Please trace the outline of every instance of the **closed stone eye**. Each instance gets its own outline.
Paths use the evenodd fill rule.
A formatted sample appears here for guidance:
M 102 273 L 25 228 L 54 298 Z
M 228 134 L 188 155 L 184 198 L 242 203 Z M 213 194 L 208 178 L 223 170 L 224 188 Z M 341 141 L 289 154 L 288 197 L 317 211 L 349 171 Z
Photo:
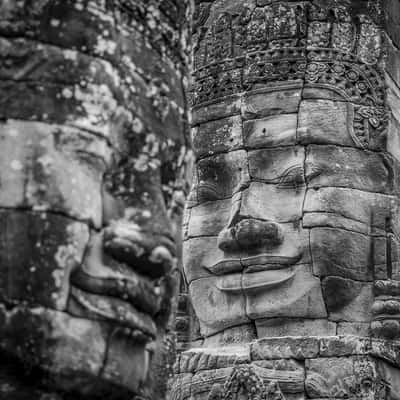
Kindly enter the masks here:
M 304 176 L 304 169 L 300 166 L 293 166 L 284 171 L 284 172 L 278 179 L 277 186 L 281 189 L 296 189 L 305 185 Z

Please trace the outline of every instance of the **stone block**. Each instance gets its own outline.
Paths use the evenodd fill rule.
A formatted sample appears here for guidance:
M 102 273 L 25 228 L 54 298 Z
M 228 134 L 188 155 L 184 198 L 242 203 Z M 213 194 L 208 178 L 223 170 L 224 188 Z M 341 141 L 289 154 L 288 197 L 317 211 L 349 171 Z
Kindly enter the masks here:
M 389 36 L 385 36 L 385 41 L 387 54 L 386 65 L 386 70 L 389 75 L 393 81 L 393 83 L 400 87 L 400 52 L 399 47 L 400 46 L 396 47 Z
M 219 249 L 217 243 L 217 237 L 199 237 L 197 238 L 191 238 L 184 242 L 183 249 L 183 266 L 186 279 L 189 283 L 197 279 L 211 276 L 210 267 L 212 267 L 219 262 L 226 259 L 224 252 Z M 229 254 L 229 258 L 241 258 L 241 253 L 234 254 Z
M 216 334 L 205 338 L 203 345 L 206 348 L 217 348 L 222 349 L 244 343 L 249 343 L 258 337 L 257 336 L 254 324 L 250 323 L 245 325 L 234 326 Z
M 190 213 L 190 218 L 188 222 L 188 233 L 189 237 L 210 236 L 217 236 L 228 223 L 232 207 L 232 199 L 227 199 L 225 200 L 210 201 L 191 208 Z
M 294 399 L 298 400 L 302 399 L 301 395 L 304 391 L 304 380 L 305 372 L 303 363 L 301 361 L 297 361 L 293 359 L 277 359 L 273 360 L 267 360 L 253 361 L 252 364 L 258 367 L 256 370 L 258 374 L 266 382 L 277 381 L 281 390 L 285 395 L 285 399 Z
M 337 277 L 328 277 L 322 281 L 322 289 L 330 320 L 334 321 L 363 322 L 367 322 L 371 320 L 371 308 L 374 300 L 373 289 L 373 284 L 364 282 L 354 281 Z
M 42 123 L 26 122 L 10 120 L 0 125 L 0 139 L 4 150 L 1 160 L 0 177 L 2 188 L 0 195 L 0 207 L 20 207 L 60 212 L 75 218 L 89 221 L 99 228 L 102 223 L 102 178 L 111 155 L 111 151 L 105 140 L 77 129 L 56 126 Z
M 303 147 L 289 147 L 264 149 L 249 151 L 248 155 L 249 161 L 249 173 L 252 178 L 268 183 L 274 183 L 283 189 L 292 189 L 296 190 L 301 189 L 304 184 L 304 167 L 305 153 Z
M 393 365 L 400 365 L 400 345 L 398 341 L 377 339 L 372 338 L 371 343 L 371 355 L 386 361 Z
M 334 336 L 330 337 L 320 338 L 320 357 L 338 357 L 356 355 L 368 355 L 371 347 L 369 338 L 361 338 L 353 336 Z
M 297 318 L 323 318 L 327 316 L 319 279 L 313 276 L 310 265 L 298 265 L 291 268 L 290 272 L 276 271 L 272 271 L 256 273 L 245 273 L 243 276 L 243 289 L 247 299 L 246 310 L 246 315 L 253 320 L 268 318 L 282 317 Z M 268 283 L 271 279 L 270 287 L 263 287 L 264 281 Z M 273 284 L 274 281 L 277 281 L 288 278 L 285 277 L 290 276 L 288 280 Z M 254 287 L 255 281 L 259 281 L 259 285 Z M 247 285 L 250 289 L 245 289 Z
M 298 221 L 302 218 L 303 212 L 303 205 L 305 193 L 305 187 L 302 187 L 297 190 L 287 190 L 280 188 L 279 184 L 268 184 L 260 182 L 252 182 L 248 188 L 243 191 L 240 211 L 242 215 L 250 216 L 256 218 L 282 223 Z
M 103 369 L 101 371 L 100 379 L 101 379 L 116 387 L 120 387 L 125 388 L 131 392 L 137 393 L 144 384 L 148 378 L 150 363 L 150 355 L 142 343 L 136 343 L 130 334 L 121 328 L 116 328 L 109 337 L 107 345 L 107 352 Z
M 294 336 L 330 336 L 336 334 L 336 323 L 324 319 L 278 318 L 273 318 L 269 319 L 259 319 L 255 320 L 258 338 L 271 337 Z
M 400 373 L 399 369 L 383 361 L 377 361 L 377 372 L 379 376 L 386 384 L 386 395 L 390 398 L 396 399 L 396 398 L 400 392 Z
M 2 210 L 0 214 L 0 226 L 4 227 L 0 232 L 0 297 L 7 302 L 24 302 L 61 310 L 65 310 L 69 291 L 70 272 L 82 262 L 85 249 L 89 239 L 89 230 L 87 225 L 58 215 L 14 210 Z
M 375 386 L 367 383 L 376 381 L 377 375 L 374 362 L 370 358 L 362 356 L 349 356 L 351 357 L 323 358 L 318 358 L 310 360 L 306 360 L 306 377 L 305 386 L 308 397 L 312 399 L 328 398 L 333 399 L 346 399 L 357 398 L 368 399 L 375 394 Z
M 247 155 L 244 150 L 238 150 L 232 152 L 208 157 L 199 161 L 197 165 L 198 171 L 198 177 L 197 194 L 199 202 L 212 201 L 231 197 L 238 188 L 241 183 L 248 181 Z
M 368 322 L 362 323 L 364 322 L 338 322 L 337 325 L 337 334 L 340 335 L 344 336 L 351 335 L 362 337 L 369 337 L 370 335 L 370 323 Z
M 386 238 L 374 237 L 344 230 L 333 228 L 313 228 L 310 232 L 310 242 L 314 274 L 321 277 L 334 275 L 346 278 L 363 281 L 372 281 L 373 277 L 374 265 L 386 265 Z M 339 252 L 338 249 L 344 249 Z
M 194 150 L 197 157 L 202 157 L 238 149 L 243 147 L 242 126 L 241 116 L 240 115 L 204 123 L 192 129 L 192 141 Z
M 305 338 L 301 337 L 282 337 L 278 338 L 265 338 L 251 344 L 251 359 L 254 361 L 261 360 L 284 359 L 291 359 L 302 360 L 317 357 L 319 352 L 319 341 L 317 337 L 309 337 Z
M 262 119 L 258 119 L 244 122 L 243 127 L 244 145 L 248 148 L 252 149 L 256 148 L 260 148 L 295 145 L 296 144 L 297 124 L 297 114 L 281 114 L 279 115 L 275 115 Z
M 213 120 L 217 120 L 221 118 L 224 118 L 241 113 L 241 97 L 233 95 L 233 96 L 224 97 L 222 101 L 215 102 L 210 104 L 203 105 L 192 108 L 192 124 L 196 125 L 207 122 Z
M 249 322 L 249 319 L 246 314 L 246 308 L 245 299 L 241 291 L 227 291 L 223 289 L 241 281 L 240 274 L 232 274 L 219 277 L 212 276 L 212 277 L 198 279 L 193 281 L 189 285 L 189 289 L 195 311 L 200 323 L 200 329 L 203 336 L 209 336 L 214 334 L 229 327 L 235 326 Z
M 106 349 L 106 339 L 109 333 L 107 325 L 94 321 L 72 317 L 66 313 L 38 307 L 32 308 L 21 306 L 7 312 L 4 307 L 0 307 L 0 314 L 2 322 L 1 331 L 1 341 L 0 345 L 4 351 L 17 357 L 23 363 L 41 368 L 52 381 L 56 381 L 57 386 L 67 391 L 83 392 L 90 391 L 92 387 L 98 383 L 98 377 L 103 365 Z
M 299 84 L 287 85 L 278 86 L 269 90 L 261 90 L 247 93 L 243 98 L 242 107 L 242 114 L 245 119 L 252 119 L 266 117 L 273 115 L 295 113 L 297 113 L 301 99 L 302 86 L 300 82 Z
M 205 346 L 201 348 L 193 348 L 180 354 L 179 361 L 181 372 L 194 372 L 206 370 L 210 370 L 230 367 L 237 364 L 250 363 L 250 345 L 246 344 L 240 344 L 228 346 L 212 348 L 214 347 Z
M 328 227 L 342 229 L 360 233 L 367 235 L 370 231 L 370 227 L 360 222 L 345 218 L 338 215 L 331 214 L 325 213 L 305 213 L 303 217 L 303 225 L 305 228 Z
M 333 187 L 338 187 L 351 188 L 373 192 L 391 194 L 394 190 L 393 184 L 391 177 L 393 174 L 391 168 L 378 153 L 352 148 L 327 145 L 309 145 L 306 157 L 306 180 L 310 188 Z
M 171 399 L 191 399 L 191 385 L 193 374 L 189 373 L 182 373 L 180 374 L 174 374 L 169 381 L 169 389 L 168 393 Z
M 350 132 L 352 121 L 350 120 L 349 109 L 349 103 L 329 100 L 303 100 L 300 105 L 298 131 L 298 139 L 301 144 L 334 144 L 346 146 L 356 146 L 353 140 Z
M 352 224 L 362 230 L 367 230 L 366 235 L 375 228 L 379 229 L 381 234 L 387 229 L 387 220 L 391 219 L 395 221 L 399 219 L 399 201 L 397 197 L 385 195 L 353 189 L 334 187 L 325 187 L 317 190 L 311 189 L 307 190 L 304 206 L 304 213 L 310 213 L 327 214 L 327 216 L 341 217 L 350 220 L 347 224 Z

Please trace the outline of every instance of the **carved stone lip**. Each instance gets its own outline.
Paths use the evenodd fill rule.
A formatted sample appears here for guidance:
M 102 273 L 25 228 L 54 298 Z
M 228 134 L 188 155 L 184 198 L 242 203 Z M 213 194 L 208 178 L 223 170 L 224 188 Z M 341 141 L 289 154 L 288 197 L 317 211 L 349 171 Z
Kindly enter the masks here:
M 294 265 L 300 260 L 301 254 L 295 257 L 273 256 L 265 254 L 255 256 L 242 259 L 241 262 L 244 268 L 246 273 L 254 273 L 264 271 L 269 271 L 285 269 Z
M 292 268 L 285 268 L 287 269 L 271 270 L 249 273 L 238 273 L 219 278 L 216 285 L 221 292 L 238 293 L 250 293 L 260 291 L 264 291 L 272 289 L 285 283 L 292 279 L 296 275 Z
M 229 259 L 223 260 L 211 266 L 205 268 L 211 272 L 212 274 L 219 275 L 224 275 L 243 271 L 243 264 L 242 266 L 241 261 L 238 257 L 238 259 Z
M 247 293 L 251 292 L 264 291 L 268 289 L 272 289 L 278 286 L 282 285 L 292 279 L 296 275 L 292 268 L 287 269 L 275 270 L 267 270 L 259 272 L 255 272 L 247 274 L 244 274 L 242 282 L 243 291 Z
M 215 275 L 225 275 L 244 271 L 248 273 L 254 273 L 262 271 L 267 271 L 285 269 L 296 264 L 301 259 L 301 254 L 295 257 L 273 256 L 266 254 L 262 254 L 244 258 L 231 259 L 223 260 L 209 267 L 205 268 Z

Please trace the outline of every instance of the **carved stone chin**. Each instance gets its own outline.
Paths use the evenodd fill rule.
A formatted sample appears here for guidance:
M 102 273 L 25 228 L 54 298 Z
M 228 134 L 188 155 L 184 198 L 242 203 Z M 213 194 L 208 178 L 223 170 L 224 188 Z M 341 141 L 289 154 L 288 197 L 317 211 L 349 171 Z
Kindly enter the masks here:
M 340 399 L 396 399 L 398 387 L 399 363 L 390 368 L 384 352 L 400 340 L 400 263 L 399 208 L 400 188 L 399 115 L 400 95 L 398 25 L 391 16 L 395 8 L 384 2 L 365 2 L 353 0 L 287 1 L 199 0 L 194 27 L 193 78 L 190 92 L 192 109 L 192 133 L 196 162 L 193 186 L 187 202 L 184 229 L 183 264 L 187 285 L 183 298 L 190 300 L 194 310 L 186 318 L 188 351 L 180 356 L 189 358 L 187 369 L 178 373 L 177 378 L 186 388 L 179 391 L 175 382 L 174 399 L 193 399 L 229 398 L 230 378 L 245 374 L 264 384 L 251 391 L 245 383 L 235 386 L 233 398 Z M 250 346 L 250 356 L 237 367 L 234 357 L 226 357 L 223 365 L 218 363 L 227 346 Z M 298 386 L 294 388 L 283 383 L 288 375 Z M 376 350 L 362 351 L 364 340 Z M 358 349 L 348 353 L 347 343 Z M 254 352 L 260 345 L 264 349 L 256 356 Z M 321 344 L 330 347 L 327 355 Z M 269 371 L 265 380 L 263 368 Z M 267 395 L 269 385 L 275 388 Z

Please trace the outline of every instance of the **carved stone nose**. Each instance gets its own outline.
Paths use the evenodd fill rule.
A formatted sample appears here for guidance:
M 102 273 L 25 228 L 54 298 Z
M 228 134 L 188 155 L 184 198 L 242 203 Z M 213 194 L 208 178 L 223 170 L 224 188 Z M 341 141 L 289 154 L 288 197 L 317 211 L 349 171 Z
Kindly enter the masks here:
M 237 248 L 246 249 L 260 247 L 261 245 L 266 244 L 276 246 L 282 243 L 283 237 L 283 233 L 280 225 L 274 222 L 251 219 L 243 219 L 230 228 L 221 231 L 218 237 L 218 245 L 221 250 L 225 251 L 239 249 Z

